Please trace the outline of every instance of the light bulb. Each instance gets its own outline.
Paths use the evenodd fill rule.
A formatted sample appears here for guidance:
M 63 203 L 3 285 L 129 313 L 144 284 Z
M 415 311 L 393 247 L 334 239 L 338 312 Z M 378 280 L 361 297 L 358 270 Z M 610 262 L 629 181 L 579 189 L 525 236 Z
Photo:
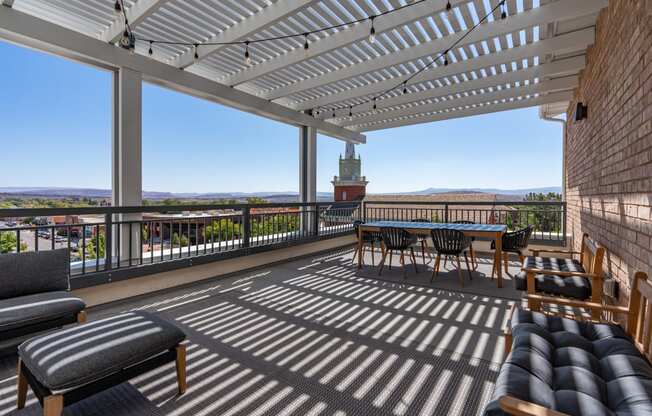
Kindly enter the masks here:
M 245 63 L 247 66 L 251 66 L 252 65 L 252 61 L 250 56 L 249 49 L 248 44 L 249 46 L 249 41 L 245 42 L 245 50 L 244 55 L 245 59 Z
M 371 43 L 375 43 L 376 33 L 374 25 L 374 17 L 371 17 L 371 26 L 370 30 L 369 41 Z
M 197 63 L 199 59 L 198 49 L 198 45 L 196 43 L 194 46 L 194 62 Z
M 120 3 L 120 0 L 116 0 L 114 6 L 114 13 L 117 15 L 121 15 L 122 13 L 122 7 Z

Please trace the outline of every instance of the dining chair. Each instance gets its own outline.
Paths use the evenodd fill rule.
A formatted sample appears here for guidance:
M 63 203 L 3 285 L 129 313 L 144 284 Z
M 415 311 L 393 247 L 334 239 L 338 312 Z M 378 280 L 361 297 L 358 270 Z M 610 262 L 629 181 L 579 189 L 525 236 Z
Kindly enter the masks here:
M 461 269 L 460 260 L 460 255 L 464 254 L 467 269 L 470 279 L 472 279 L 472 275 L 466 251 L 471 246 L 471 239 L 462 232 L 458 230 L 441 228 L 443 229 L 435 229 L 431 230 L 431 235 L 433 242 L 433 246 L 437 254 L 436 260 L 431 279 L 431 282 L 434 281 L 434 277 L 439 274 L 439 267 L 441 260 L 441 256 L 454 256 L 457 260 L 457 266 L 460 283 L 463 288 L 464 281 Z
M 380 232 L 385 250 L 383 254 L 379 269 L 378 275 L 381 275 L 387 255 L 390 254 L 389 267 L 391 268 L 392 255 L 394 251 L 398 251 L 400 254 L 400 262 L 403 268 L 403 275 L 405 279 L 407 276 L 405 265 L 405 251 L 410 249 L 410 257 L 415 269 L 415 273 L 419 273 L 418 272 L 413 246 L 417 241 L 415 236 L 411 234 L 403 228 L 389 227 L 382 227 Z
M 502 252 L 502 259 L 495 259 L 491 277 L 493 278 L 502 260 L 505 273 L 509 274 L 508 268 L 509 254 L 512 253 L 519 255 L 519 260 L 522 264 L 524 260 L 523 250 L 527 249 L 530 237 L 531 237 L 534 227 L 532 224 L 522 229 L 512 232 L 508 232 L 504 233 L 501 240 Z M 491 249 L 495 251 L 495 241 L 491 241 Z
M 371 251 L 372 265 L 374 267 L 375 259 L 375 244 L 378 243 L 381 249 L 381 253 L 384 253 L 381 234 L 377 232 L 365 231 L 362 235 L 362 252 L 358 253 L 360 247 L 356 244 L 355 250 L 352 259 L 352 264 L 354 263 L 357 255 L 360 255 L 363 263 L 364 263 L 364 255 L 365 247 L 368 245 Z M 359 235 L 359 226 L 365 222 L 356 219 L 353 223 L 353 227 L 357 238 Z
M 475 241 L 475 237 L 470 237 L 471 241 L 471 244 L 469 248 L 469 252 L 471 259 L 471 263 L 473 267 L 473 270 L 477 270 L 478 266 L 478 264 L 477 260 L 473 246 L 473 242 Z M 473 221 L 467 220 L 458 220 L 453 222 L 455 224 L 477 224 Z

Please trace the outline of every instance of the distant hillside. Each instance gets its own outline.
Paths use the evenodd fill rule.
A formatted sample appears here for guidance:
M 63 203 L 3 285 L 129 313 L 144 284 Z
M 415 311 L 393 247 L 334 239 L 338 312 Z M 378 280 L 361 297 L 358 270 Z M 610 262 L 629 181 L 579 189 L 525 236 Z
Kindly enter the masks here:
M 396 195 L 426 195 L 446 193 L 464 194 L 477 193 L 481 193 L 503 195 L 515 195 L 522 196 L 531 193 L 547 193 L 551 192 L 556 193 L 561 193 L 562 191 L 561 187 L 543 187 L 539 188 L 509 189 L 487 188 L 428 188 L 424 190 L 411 192 L 407 192 L 389 193 Z
M 290 202 L 298 200 L 298 193 L 289 191 L 287 192 L 256 192 L 248 193 L 244 192 L 202 193 L 181 193 L 150 191 L 143 191 L 143 198 L 151 200 L 176 199 L 203 199 L 207 200 L 228 199 L 234 199 L 243 200 L 250 197 L 256 197 L 265 199 L 271 202 Z M 111 198 L 111 190 L 106 189 L 86 188 L 66 188 L 44 187 L 0 187 L 0 194 L 9 197 L 17 197 L 68 198 L 72 197 L 85 198 Z M 319 192 L 317 196 L 319 200 L 332 200 L 332 192 Z

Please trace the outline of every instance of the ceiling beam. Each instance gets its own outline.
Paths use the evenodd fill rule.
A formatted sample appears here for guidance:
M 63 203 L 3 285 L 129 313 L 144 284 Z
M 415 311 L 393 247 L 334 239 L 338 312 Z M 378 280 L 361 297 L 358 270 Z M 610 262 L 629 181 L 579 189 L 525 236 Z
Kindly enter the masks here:
M 132 54 L 122 48 L 107 43 L 7 7 L 0 7 L 0 38 L 15 43 L 114 71 L 122 66 L 141 72 L 144 80 L 174 90 L 296 126 L 307 126 L 316 128 L 320 133 L 354 143 L 365 143 L 365 136 L 357 132 L 320 120 L 308 115 L 229 87 L 138 54 Z
M 133 5 L 133 6 L 125 10 L 126 15 L 132 30 L 155 12 L 166 3 L 171 0 L 138 0 Z M 122 17 L 118 16 L 108 28 L 102 33 L 101 38 L 104 41 L 110 43 L 114 43 L 118 41 L 124 31 L 125 27 Z
M 319 2 L 320 0 L 286 0 L 279 1 L 264 8 L 250 17 L 199 43 L 218 43 L 242 41 L 247 39 L 251 39 L 253 35 L 287 18 L 287 17 L 297 13 Z M 177 57 L 171 65 L 181 68 L 187 68 L 195 63 L 194 56 L 194 48 Z M 200 47 L 198 62 L 211 54 L 216 53 L 227 45 L 206 45 Z
M 369 36 L 369 24 L 354 24 L 347 28 L 343 28 L 338 32 L 312 43 L 308 55 L 302 48 L 298 48 L 229 76 L 225 77 L 222 82 L 227 85 L 234 86 L 250 81 L 289 66 L 294 65 L 315 57 L 356 42 Z M 427 0 L 422 3 L 409 7 L 375 20 L 374 25 L 377 34 L 420 20 L 437 13 L 445 11 L 446 0 Z M 453 7 L 468 3 L 470 0 L 451 0 Z
M 496 104 L 492 104 L 460 110 L 455 110 L 440 114 L 409 118 L 385 123 L 380 123 L 367 127 L 360 128 L 359 131 L 366 132 L 426 123 L 486 114 L 504 111 L 537 106 L 545 104 L 568 101 L 572 99 L 573 91 L 563 91 L 540 96 L 532 98 L 512 101 Z
M 464 91 L 478 90 L 499 85 L 503 85 L 537 79 L 566 76 L 579 73 L 586 65 L 586 60 L 584 55 L 576 57 L 569 58 L 523 69 L 491 75 L 490 71 L 488 76 L 425 90 L 414 93 L 402 94 L 377 101 L 377 111 L 396 108 L 400 109 L 400 106 L 413 104 L 427 100 L 431 100 L 435 98 L 443 98 Z M 334 119 L 331 112 L 319 114 L 317 118 L 335 120 L 338 125 L 351 125 L 356 124 L 355 117 L 363 117 L 373 114 L 372 102 L 365 105 L 357 106 L 353 122 L 348 115 L 348 109 L 336 110 Z
M 495 89 L 495 85 L 493 91 L 481 92 L 474 90 L 468 90 L 459 93 L 459 97 L 449 99 L 431 103 L 412 106 L 401 109 L 393 110 L 379 111 L 371 115 L 364 117 L 349 119 L 339 125 L 344 126 L 363 126 L 367 124 L 381 121 L 398 119 L 404 117 L 418 116 L 423 114 L 444 111 L 448 109 L 471 106 L 497 101 L 508 100 L 514 98 L 537 94 L 542 94 L 573 89 L 579 84 L 579 77 L 574 75 L 531 84 L 516 86 L 512 84 L 510 88 Z
M 595 41 L 595 28 L 589 28 L 533 43 L 508 49 L 460 62 L 452 63 L 447 66 L 442 66 L 426 70 L 413 78 L 409 83 L 414 84 L 422 82 L 431 81 L 445 77 L 468 72 L 498 65 L 508 62 L 517 61 L 544 54 L 550 51 L 560 51 L 565 53 L 584 50 Z M 339 102 L 381 93 L 399 85 L 404 78 L 399 77 L 370 84 L 366 86 L 347 90 L 299 103 L 295 108 L 301 110 L 318 108 Z
M 602 1 L 572 0 L 555 2 L 541 7 L 528 10 L 505 19 L 482 24 L 472 32 L 462 31 L 412 47 L 408 47 L 398 52 L 391 53 L 364 62 L 364 65 L 355 64 L 308 79 L 304 79 L 284 87 L 278 88 L 262 94 L 261 97 L 272 100 L 337 82 L 421 59 L 429 59 L 438 53 L 443 53 L 454 43 L 460 41 L 459 47 L 498 37 L 553 21 L 571 19 L 593 13 L 601 9 Z

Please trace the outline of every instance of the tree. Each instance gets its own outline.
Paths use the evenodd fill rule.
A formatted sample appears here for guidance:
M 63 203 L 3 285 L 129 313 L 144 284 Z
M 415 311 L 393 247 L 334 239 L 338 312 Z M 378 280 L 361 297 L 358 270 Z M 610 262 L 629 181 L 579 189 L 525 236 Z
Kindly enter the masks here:
M 98 258 L 97 253 L 98 249 L 94 246 L 96 242 L 95 239 L 91 239 L 89 243 L 87 244 L 86 249 L 86 254 L 88 258 L 93 259 Z M 104 233 L 100 233 L 98 238 L 99 242 L 99 258 L 105 258 L 105 238 Z
M 182 234 L 179 238 L 179 234 L 175 232 L 172 237 L 172 246 L 183 246 L 181 247 L 188 246 L 189 241 L 187 237 L 186 236 Z
M 17 238 L 15 232 L 11 231 L 12 232 L 0 232 L 0 253 L 4 254 L 5 253 L 10 253 L 15 251 L 17 246 Z M 21 242 L 21 251 L 27 251 L 27 245 Z

